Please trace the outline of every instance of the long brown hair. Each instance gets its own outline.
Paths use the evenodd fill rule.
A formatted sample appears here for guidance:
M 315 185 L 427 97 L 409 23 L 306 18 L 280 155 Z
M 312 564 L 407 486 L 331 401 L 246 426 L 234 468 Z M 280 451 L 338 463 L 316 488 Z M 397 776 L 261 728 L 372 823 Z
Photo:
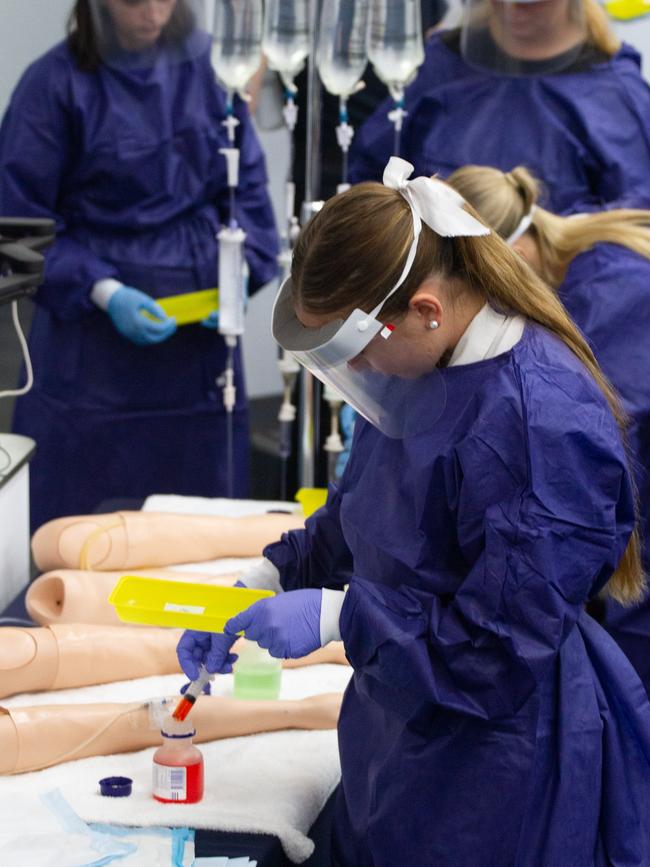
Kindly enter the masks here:
M 523 217 L 535 208 L 529 231 L 536 242 L 539 253 L 541 267 L 540 276 L 557 290 L 561 282 L 563 273 L 574 257 L 602 242 L 618 244 L 650 259 L 650 210 L 619 209 L 581 214 L 573 217 L 562 217 L 540 207 L 538 203 L 543 191 L 541 183 L 522 165 L 506 173 L 488 166 L 464 166 L 451 174 L 447 180 L 478 212 L 484 221 L 506 239 L 515 231 Z
M 94 24 L 90 0 L 76 0 L 67 22 L 67 42 L 79 68 L 83 71 L 94 72 L 99 68 L 102 62 L 102 51 Z M 163 31 L 166 41 L 170 44 L 179 44 L 191 31 L 194 25 L 194 17 L 185 0 L 178 0 L 168 23 Z M 110 31 L 110 17 L 106 9 L 102 9 L 101 13 L 105 16 Z
M 377 183 L 363 183 L 329 200 L 301 232 L 294 249 L 292 276 L 296 299 L 306 311 L 319 314 L 346 312 L 356 307 L 369 311 L 385 297 L 399 277 L 413 237 L 412 215 L 409 205 L 399 192 Z M 625 418 L 617 397 L 598 366 L 591 350 L 555 295 L 495 233 L 486 236 L 465 238 L 442 238 L 424 224 L 412 269 L 404 284 L 388 301 L 382 311 L 389 319 L 406 311 L 411 297 L 422 282 L 434 273 L 448 281 L 460 280 L 499 310 L 520 314 L 548 329 L 560 338 L 587 368 L 603 392 L 622 431 L 625 426 Z M 617 569 L 608 584 L 608 592 L 620 602 L 630 602 L 640 598 L 644 586 L 639 554 L 639 537 L 635 529 Z M 466 210 L 478 217 L 471 205 L 466 205 Z

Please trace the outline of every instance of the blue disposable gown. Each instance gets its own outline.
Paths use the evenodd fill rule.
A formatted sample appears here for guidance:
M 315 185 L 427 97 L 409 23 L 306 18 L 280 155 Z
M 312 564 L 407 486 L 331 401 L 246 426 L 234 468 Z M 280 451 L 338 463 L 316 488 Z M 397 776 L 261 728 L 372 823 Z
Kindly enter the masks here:
M 639 55 L 625 44 L 617 54 L 582 71 L 540 75 L 507 76 L 472 67 L 449 44 L 449 35 L 434 34 L 427 43 L 425 59 L 413 84 L 405 91 L 408 114 L 403 126 L 401 156 L 414 164 L 417 175 L 439 173 L 444 177 L 465 164 L 487 164 L 507 171 L 523 163 L 545 182 L 548 192 L 547 206 L 559 212 L 577 208 L 577 203 L 599 205 L 613 199 L 631 197 L 647 203 L 650 199 L 650 89 L 641 77 Z M 357 133 L 350 154 L 350 181 L 379 180 L 393 148 L 393 126 L 386 116 L 392 104 L 390 100 L 381 105 Z
M 111 276 L 156 298 L 217 286 L 217 231 L 229 215 L 225 160 L 218 148 L 227 146 L 224 93 L 215 82 L 207 40 L 196 58 L 179 64 L 158 63 L 147 70 L 101 68 L 94 74 L 79 71 L 66 45 L 61 43 L 29 67 L 16 88 L 0 130 L 0 213 L 55 217 L 59 236 L 47 255 L 45 281 L 38 292 L 29 345 L 36 375 L 33 392 L 18 400 L 13 429 L 37 440 L 36 458 L 32 466 L 32 522 L 34 527 L 57 515 L 86 512 L 106 497 L 139 498 L 156 491 L 212 496 L 227 493 L 226 422 L 221 391 L 216 382 L 227 362 L 224 341 L 218 334 L 199 325 L 182 327 L 169 341 L 153 346 L 138 347 L 119 335 L 106 315 L 88 297 L 94 281 Z M 275 276 L 277 244 L 264 159 L 245 106 L 238 101 L 238 141 L 241 151 L 240 180 L 237 196 L 237 219 L 247 234 L 246 251 L 252 292 Z M 235 496 L 245 495 L 248 482 L 248 422 L 241 358 L 236 352 L 237 405 L 234 413 Z
M 648 537 L 650 506 L 650 260 L 622 246 L 602 243 L 573 259 L 559 291 L 560 297 L 574 320 L 589 340 L 604 372 L 620 394 L 630 420 L 628 435 L 630 448 L 635 460 L 636 478 L 639 495 L 642 539 L 644 543 L 643 557 L 646 573 L 650 575 L 650 541 Z M 650 695 L 650 600 L 635 608 L 624 608 L 610 600 L 606 604 L 606 625 L 634 664 Z
M 567 348 L 544 330 L 529 325 L 515 348 L 492 359 L 442 370 L 447 390 L 446 410 L 429 432 L 407 440 L 389 439 L 359 418 L 353 448 L 341 485 L 305 526 L 264 551 L 280 570 L 283 587 L 349 585 L 340 619 L 341 632 L 354 673 L 343 700 L 339 726 L 342 778 L 334 830 L 337 858 L 344 867 L 412 865 L 459 867 L 636 867 L 650 863 L 650 705 L 638 676 L 613 639 L 584 610 L 584 602 L 608 581 L 626 545 L 634 521 L 631 486 L 619 432 L 601 392 Z

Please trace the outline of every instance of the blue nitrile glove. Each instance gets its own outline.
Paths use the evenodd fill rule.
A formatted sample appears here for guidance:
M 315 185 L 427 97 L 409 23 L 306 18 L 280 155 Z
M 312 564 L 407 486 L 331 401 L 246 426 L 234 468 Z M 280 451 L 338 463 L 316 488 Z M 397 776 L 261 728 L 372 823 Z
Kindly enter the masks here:
M 222 633 L 211 633 L 195 630 L 186 630 L 181 637 L 177 647 L 177 656 L 183 671 L 190 681 L 196 680 L 199 675 L 199 664 L 204 663 L 208 673 L 226 674 L 232 672 L 232 667 L 237 658 L 237 654 L 230 653 L 230 649 L 236 640 L 237 636 L 226 635 Z
M 256 602 L 244 611 L 232 618 L 225 624 L 224 632 L 233 636 L 243 631 L 246 638 L 257 642 L 259 646 L 267 649 L 272 656 L 280 658 L 299 658 L 321 647 L 320 621 L 322 593 L 321 589 L 301 589 L 285 592 Z
M 200 324 L 205 327 L 213 330 L 217 330 L 219 326 L 219 310 L 213 310 L 207 317 L 201 320 Z
M 160 306 L 147 294 L 131 287 L 121 286 L 111 297 L 108 303 L 107 313 L 116 329 L 121 335 L 137 345 L 141 346 L 160 343 L 169 338 L 176 330 L 176 320 L 168 316 Z M 142 311 L 146 311 L 156 317 L 156 322 L 144 315 Z

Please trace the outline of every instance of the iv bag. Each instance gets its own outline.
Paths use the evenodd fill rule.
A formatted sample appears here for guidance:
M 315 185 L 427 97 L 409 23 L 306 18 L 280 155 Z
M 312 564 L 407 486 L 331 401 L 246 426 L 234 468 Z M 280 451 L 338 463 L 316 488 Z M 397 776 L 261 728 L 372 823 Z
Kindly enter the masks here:
M 420 0 L 370 0 L 370 19 L 368 43 L 368 56 L 378 77 L 388 86 L 392 96 L 396 99 L 398 93 L 409 83 L 424 57 Z
M 292 88 L 294 78 L 302 68 L 310 49 L 309 16 L 309 0 L 266 0 L 265 9 L 262 48 L 268 62 L 269 67 L 279 73 L 287 87 Z
M 369 5 L 368 0 L 328 0 L 323 3 L 321 12 L 317 60 L 320 77 L 326 90 L 333 95 L 347 97 L 354 91 L 363 74 L 367 60 L 366 49 Z
M 213 67 L 221 83 L 229 90 L 242 92 L 261 64 L 261 45 L 263 14 L 262 0 L 215 0 L 213 25 L 212 30 L 213 38 L 211 58 Z

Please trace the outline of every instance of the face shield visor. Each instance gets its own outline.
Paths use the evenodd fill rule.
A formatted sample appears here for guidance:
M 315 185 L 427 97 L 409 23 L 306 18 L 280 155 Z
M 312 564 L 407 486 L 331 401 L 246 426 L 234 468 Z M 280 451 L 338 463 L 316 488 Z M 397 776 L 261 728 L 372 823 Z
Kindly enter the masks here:
M 571 66 L 582 51 L 587 35 L 583 0 L 467 0 L 464 9 L 461 31 L 461 54 L 468 64 L 503 75 L 518 76 L 557 73 Z
M 210 50 L 208 11 L 210 0 L 89 0 L 93 32 L 98 52 L 102 62 L 109 67 L 126 71 L 146 70 L 155 66 L 175 64 L 191 60 Z
M 408 277 L 415 258 L 423 222 L 440 235 L 447 237 L 486 235 L 491 231 L 464 210 L 462 197 L 445 184 L 437 180 L 423 177 L 408 181 L 413 165 L 393 156 L 384 171 L 384 184 L 399 191 L 410 205 L 413 221 L 413 238 L 401 275 L 384 299 L 369 312 L 355 308 L 345 319 L 337 319 L 318 327 L 306 327 L 297 316 L 291 278 L 287 279 L 280 288 L 272 314 L 273 336 L 282 348 L 292 353 L 298 362 L 323 383 L 339 392 L 344 400 L 374 426 L 391 438 L 403 438 L 423 433 L 434 425 L 444 410 L 446 395 L 444 380 L 437 368 L 422 370 L 422 362 L 413 353 L 412 343 L 400 329 L 381 317 L 381 310 Z

